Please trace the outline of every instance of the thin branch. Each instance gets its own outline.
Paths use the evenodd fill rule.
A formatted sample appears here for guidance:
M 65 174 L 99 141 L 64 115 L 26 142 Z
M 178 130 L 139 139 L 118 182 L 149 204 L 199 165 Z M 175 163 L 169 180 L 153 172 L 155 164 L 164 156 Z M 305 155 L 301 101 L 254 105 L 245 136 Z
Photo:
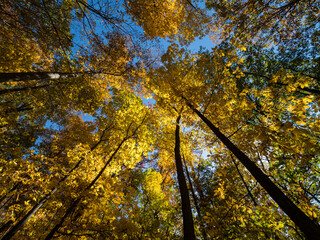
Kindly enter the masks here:
M 234 164 L 239 175 L 241 180 L 245 186 L 246 189 L 255 206 L 258 206 L 259 205 L 256 201 L 248 186 L 245 181 L 243 175 L 242 175 L 238 166 L 232 154 L 230 154 L 232 161 Z

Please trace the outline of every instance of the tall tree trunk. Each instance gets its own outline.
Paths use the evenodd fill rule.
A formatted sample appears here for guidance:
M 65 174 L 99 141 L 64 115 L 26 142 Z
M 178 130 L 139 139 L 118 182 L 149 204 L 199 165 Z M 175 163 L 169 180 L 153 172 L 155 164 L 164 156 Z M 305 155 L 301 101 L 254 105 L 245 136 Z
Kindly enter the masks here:
M 17 82 L 21 81 L 24 82 L 34 80 L 53 80 L 71 78 L 76 78 L 85 75 L 97 75 L 102 74 L 116 76 L 121 76 L 122 73 L 100 72 L 88 71 L 84 71 L 86 72 L 63 73 L 57 72 L 34 72 L 4 73 L 0 73 L 0 83 L 9 82 Z
M 270 179 L 267 175 L 262 172 L 258 166 L 252 161 L 237 147 L 217 128 L 199 111 L 185 98 L 183 97 L 187 104 L 206 124 L 212 131 L 226 146 L 239 160 L 254 177 L 259 183 L 268 193 L 272 198 L 279 206 L 289 217 L 300 229 L 305 235 L 309 239 L 319 239 L 320 233 L 320 226 L 312 221 L 307 215 L 303 212 L 281 191 Z
M 185 177 L 183 172 L 183 168 L 181 156 L 180 151 L 180 128 L 179 124 L 181 116 L 179 116 L 176 121 L 175 142 L 175 159 L 178 179 L 179 187 L 181 198 L 182 206 L 183 222 L 183 226 L 184 240 L 195 240 L 195 236 L 194 229 L 193 219 L 190 202 L 188 189 L 187 188 Z
M 19 73 L 0 73 L 0 83 L 7 82 L 18 81 L 22 81 L 41 80 L 53 80 L 69 78 L 73 78 L 81 76 L 81 73 L 68 73 L 50 72 L 23 72 Z
M 200 225 L 200 227 L 202 234 L 204 240 L 206 240 L 208 239 L 204 224 L 204 223 L 200 209 L 198 202 L 197 196 L 196 196 L 191 179 L 187 166 L 186 162 L 184 157 L 183 156 L 183 160 L 187 176 L 190 188 L 192 195 L 193 200 L 195 205 L 198 216 L 199 221 Z

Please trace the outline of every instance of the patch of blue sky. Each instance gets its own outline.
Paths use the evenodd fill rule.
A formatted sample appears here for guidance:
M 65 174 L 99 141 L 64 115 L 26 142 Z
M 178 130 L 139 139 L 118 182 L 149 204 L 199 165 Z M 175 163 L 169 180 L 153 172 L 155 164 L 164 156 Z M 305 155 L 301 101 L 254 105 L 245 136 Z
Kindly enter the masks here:
M 142 96 L 141 98 L 143 102 L 143 104 L 147 106 L 154 105 L 156 102 L 157 101 L 152 98 L 150 98 L 148 99 Z
M 197 38 L 191 43 L 190 44 L 187 48 L 189 50 L 193 52 L 198 52 L 203 49 L 204 50 L 209 50 L 209 51 L 216 46 L 213 40 L 209 38 L 211 37 L 207 35 L 201 38 Z
M 78 112 L 74 112 L 79 116 L 86 122 L 95 122 L 96 118 L 94 116 L 84 113 L 80 111 L 76 111 Z M 61 126 L 57 123 L 50 120 L 47 120 L 45 124 L 45 128 L 49 129 L 60 130 L 61 128 Z
M 47 120 L 45 124 L 45 128 L 49 129 L 53 129 L 58 130 L 60 129 L 60 125 L 50 120 Z
M 84 121 L 87 122 L 95 122 L 96 118 L 96 117 L 93 116 L 85 113 L 79 112 L 79 114 Z

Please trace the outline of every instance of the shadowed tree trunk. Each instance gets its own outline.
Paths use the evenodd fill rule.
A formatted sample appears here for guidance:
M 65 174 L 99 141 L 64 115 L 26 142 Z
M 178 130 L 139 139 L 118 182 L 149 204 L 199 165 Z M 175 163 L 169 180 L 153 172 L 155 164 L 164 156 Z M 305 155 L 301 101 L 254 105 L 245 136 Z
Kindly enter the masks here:
M 309 217 L 296 206 L 270 179 L 267 175 L 263 173 L 261 169 L 252 161 L 237 147 L 217 128 L 199 111 L 189 102 L 186 98 L 182 97 L 186 102 L 186 103 L 202 120 L 212 131 L 240 161 L 259 183 L 268 193 L 272 198 L 279 206 L 289 217 L 300 229 L 305 235 L 309 239 L 315 240 L 319 239 L 320 233 L 320 226 L 312 221 Z
M 197 196 L 196 196 L 191 179 L 186 162 L 184 156 L 183 158 L 184 165 L 185 167 L 186 173 L 190 187 L 191 192 L 195 207 L 198 215 L 198 219 L 200 224 L 200 228 L 202 233 L 203 239 L 206 240 L 208 239 L 204 224 L 204 223 L 200 209 L 198 202 Z
M 189 195 L 183 170 L 182 160 L 180 152 L 180 128 L 179 124 L 181 116 L 179 116 L 176 121 L 175 142 L 175 158 L 179 187 L 181 198 L 182 208 L 183 220 L 183 224 L 184 240 L 195 240 L 195 235 L 194 231 L 193 218 L 190 203 Z

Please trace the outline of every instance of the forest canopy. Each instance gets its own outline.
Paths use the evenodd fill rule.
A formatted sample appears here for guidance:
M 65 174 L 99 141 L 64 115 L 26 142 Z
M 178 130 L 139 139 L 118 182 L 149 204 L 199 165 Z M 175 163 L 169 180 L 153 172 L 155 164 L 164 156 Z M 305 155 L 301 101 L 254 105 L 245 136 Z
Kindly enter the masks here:
M 0 8 L 0 239 L 120 239 L 182 239 L 186 240 L 203 239 L 319 239 L 320 233 L 320 30 L 320 2 L 308 0 L 202 0 L 1 0 Z

